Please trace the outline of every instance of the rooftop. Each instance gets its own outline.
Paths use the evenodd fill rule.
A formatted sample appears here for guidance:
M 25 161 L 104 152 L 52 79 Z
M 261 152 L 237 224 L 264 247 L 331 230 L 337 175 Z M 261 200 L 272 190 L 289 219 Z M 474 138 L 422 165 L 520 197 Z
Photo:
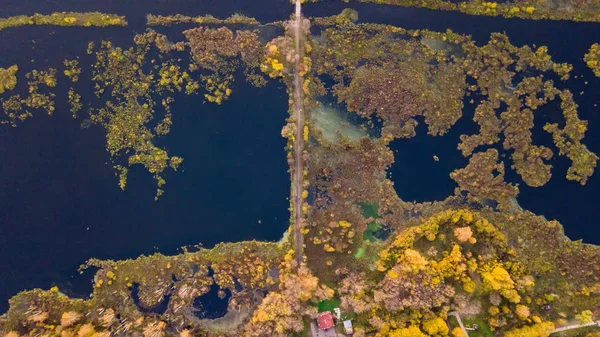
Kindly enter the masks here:
M 334 327 L 334 323 L 332 313 L 328 311 L 322 313 L 318 315 L 317 320 L 319 328 L 319 329 L 324 330 Z

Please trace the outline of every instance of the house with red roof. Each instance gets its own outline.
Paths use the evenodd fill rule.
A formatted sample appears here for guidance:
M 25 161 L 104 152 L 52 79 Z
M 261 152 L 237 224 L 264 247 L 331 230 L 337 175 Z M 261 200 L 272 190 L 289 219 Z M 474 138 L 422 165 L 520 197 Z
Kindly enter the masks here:
M 333 316 L 330 311 L 325 311 L 327 312 L 320 313 L 317 318 L 317 320 L 318 326 L 320 330 L 326 330 L 334 327 L 334 321 Z

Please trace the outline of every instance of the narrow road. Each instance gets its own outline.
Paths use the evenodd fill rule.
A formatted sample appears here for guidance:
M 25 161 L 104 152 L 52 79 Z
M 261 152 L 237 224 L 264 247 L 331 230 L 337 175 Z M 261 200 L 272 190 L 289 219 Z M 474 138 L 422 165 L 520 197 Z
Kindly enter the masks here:
M 295 165 L 293 174 L 294 198 L 293 204 L 294 212 L 295 233 L 296 251 L 296 260 L 300 266 L 303 259 L 303 237 L 301 230 L 304 220 L 302 209 L 303 172 L 304 170 L 303 159 L 304 144 L 303 135 L 304 124 L 303 95 L 302 89 L 303 79 L 299 72 L 299 68 L 302 57 L 301 54 L 302 49 L 300 44 L 302 31 L 301 27 L 302 17 L 300 0 L 296 0 L 295 7 L 295 20 L 294 24 L 295 46 L 296 55 L 294 77 L 294 100 L 296 123 L 296 131 L 294 149 Z
M 465 327 L 458 313 L 454 311 L 448 313 L 448 316 L 454 316 L 457 320 L 459 324 L 460 327 L 465 335 L 465 336 L 469 337 L 468 332 Z
M 569 330 L 578 329 L 580 328 L 593 326 L 599 324 L 596 322 L 592 322 L 588 323 L 573 325 L 566 326 L 552 330 L 551 333 L 552 334 L 561 332 Z

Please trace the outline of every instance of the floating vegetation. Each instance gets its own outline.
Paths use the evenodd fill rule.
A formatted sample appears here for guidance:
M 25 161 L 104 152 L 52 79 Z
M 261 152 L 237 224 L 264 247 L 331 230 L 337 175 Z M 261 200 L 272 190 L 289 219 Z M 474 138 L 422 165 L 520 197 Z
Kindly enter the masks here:
M 594 43 L 590 48 L 588 52 L 584 55 L 584 60 L 589 68 L 594 72 L 595 76 L 600 77 L 600 44 L 596 43 Z
M 103 41 L 99 49 L 96 53 L 96 62 L 94 66 L 93 79 L 96 84 L 96 95 L 99 97 L 106 92 L 110 92 L 112 97 L 105 104 L 103 108 L 90 110 L 90 119 L 95 123 L 102 125 L 107 130 L 107 150 L 113 159 L 124 158 L 129 166 L 139 164 L 144 166 L 149 172 L 153 174 L 157 183 L 156 199 L 163 193 L 162 186 L 166 183 L 161 174 L 173 159 L 180 162 L 178 158 L 169 156 L 166 151 L 153 145 L 154 138 L 168 133 L 168 129 L 157 133 L 152 131 L 147 125 L 155 118 L 155 110 L 156 104 L 152 94 L 157 90 L 162 90 L 169 83 L 155 83 L 156 70 L 145 71 L 144 66 L 147 54 L 152 46 L 145 44 L 138 44 L 136 48 L 132 47 L 126 50 L 113 46 L 112 42 Z M 126 171 L 121 168 L 119 172 L 119 187 L 124 188 L 126 184 Z M 163 107 L 168 115 L 168 107 L 172 100 L 162 100 Z M 188 75 L 183 81 L 192 82 Z M 121 167 L 119 163 L 116 168 Z
M 14 90 L 17 84 L 17 79 L 16 74 L 19 68 L 16 64 L 6 69 L 0 67 L 0 94 L 3 94 L 5 91 Z
M 228 98 L 231 93 L 230 83 L 234 72 L 241 66 L 247 81 L 257 88 L 266 85 L 266 80 L 259 69 L 264 50 L 263 44 L 259 41 L 257 31 L 239 30 L 235 32 L 225 26 L 217 29 L 203 27 L 187 30 L 183 32 L 188 41 L 194 63 L 190 66 L 191 71 L 204 70 L 212 71 L 212 75 L 204 75 L 200 77 L 204 87 L 208 92 L 205 96 L 207 100 L 219 104 Z
M 113 14 L 106 14 L 98 12 L 85 12 L 81 13 L 77 12 L 63 12 L 61 13 L 54 13 L 49 15 L 37 14 L 37 13 L 31 16 L 17 16 L 6 18 L 0 18 L 0 30 L 7 28 L 32 25 L 74 26 L 91 27 L 121 26 L 125 26 L 128 24 L 124 16 L 121 16 Z
M 512 200 L 518 193 L 518 188 L 511 184 L 505 182 L 504 178 L 505 168 L 502 162 L 498 163 L 499 155 L 497 149 L 489 149 L 484 152 L 475 153 L 470 159 L 469 163 L 465 168 L 456 170 L 449 175 L 458 183 L 460 191 L 467 191 L 469 197 L 479 201 L 492 200 L 498 203 L 500 209 L 509 210 Z
M 500 16 L 511 18 L 517 18 L 538 20 L 541 19 L 582 21 L 589 22 L 600 22 L 600 9 L 595 1 L 581 1 L 571 0 L 549 1 L 539 1 L 535 2 L 524 0 L 520 0 L 508 2 L 489 2 L 477 0 L 457 1 L 445 0 L 356 0 L 362 2 L 392 5 L 406 7 L 415 7 L 426 8 L 435 10 L 458 11 L 471 15 Z
M 79 61 L 75 59 L 76 60 L 65 60 L 64 62 L 65 70 L 63 71 L 64 75 L 68 77 L 73 83 L 78 82 L 80 73 L 81 73 L 81 69 L 79 66 Z
M 195 298 L 207 293 L 213 284 L 232 293 L 228 306 L 233 310 L 254 306 L 252 291 L 278 285 L 278 279 L 271 276 L 272 269 L 284 268 L 285 247 L 277 244 L 250 241 L 241 243 L 220 244 L 212 249 L 203 249 L 174 256 L 165 256 L 158 254 L 133 260 L 113 261 L 90 260 L 80 268 L 98 267 L 94 280 L 93 298 L 89 300 L 71 299 L 63 295 L 56 286 L 48 291 L 36 290 L 23 292 L 11 299 L 11 309 L 0 322 L 0 331 L 18 331 L 21 335 L 44 333 L 81 334 L 87 336 L 88 332 L 151 336 L 149 330 L 159 330 L 172 336 L 185 328 L 193 330 L 196 336 L 206 336 L 207 330 L 199 320 L 190 318 Z M 164 306 L 164 312 L 148 314 L 140 308 L 152 308 L 159 305 Z M 27 309 L 23 311 L 16 309 L 22 305 Z M 135 289 L 137 300 L 132 299 Z
M 163 194 L 165 170 L 179 168 L 184 159 L 169 153 L 157 140 L 170 133 L 173 122 L 172 104 L 181 95 L 201 94 L 207 103 L 224 104 L 231 95 L 236 72 L 243 72 L 246 80 L 258 88 L 267 84 L 267 76 L 287 84 L 290 94 L 290 108 L 300 96 L 309 114 L 304 122 L 292 113 L 281 132 L 288 140 L 288 163 L 302 159 L 298 198 L 302 205 L 302 225 L 291 229 L 304 244 L 303 256 L 291 249 L 291 239 L 280 243 L 240 242 L 168 257 L 158 254 L 133 260 L 103 261 L 92 259 L 84 267 L 97 267 L 92 300 L 69 299 L 57 289 L 24 291 L 11 299 L 9 313 L 0 319 L 2 336 L 91 336 L 128 335 L 149 337 L 226 335 L 283 337 L 307 334 L 306 318 L 316 314 L 319 302 L 339 303 L 343 317 L 352 316 L 356 336 L 448 336 L 450 308 L 473 318 L 487 332 L 507 336 L 533 335 L 547 337 L 555 326 L 566 325 L 570 319 L 592 320 L 589 310 L 600 306 L 600 249 L 566 239 L 558 222 L 538 217 L 515 206 L 518 186 L 505 181 L 505 167 L 500 148 L 510 154 L 506 160 L 528 186 L 542 186 L 550 180 L 553 149 L 534 143 L 535 114 L 550 102 L 558 101 L 563 115 L 558 122 L 541 126 L 550 135 L 559 154 L 572 161 L 565 178 L 585 184 L 596 168 L 598 157 L 582 143 L 588 124 L 579 118 L 573 94 L 564 86 L 573 65 L 553 61 L 546 47 L 515 47 L 505 34 L 494 33 L 485 44 L 476 44 L 469 36 L 372 24 L 355 24 L 357 13 L 346 9 L 342 15 L 312 19 L 320 34 L 296 40 L 292 32 L 309 33 L 309 20 L 285 24 L 286 34 L 262 44 L 258 31 L 203 26 L 183 31 L 186 41 L 172 42 L 166 35 L 150 30 L 135 36 L 133 47 L 119 47 L 108 41 L 88 44 L 88 55 L 96 54 L 91 77 L 100 106 L 91 105 L 80 126 L 100 125 L 106 132 L 106 144 L 120 188 L 125 190 L 131 165 L 141 165 L 155 177 L 157 199 Z M 446 135 L 462 116 L 466 103 L 475 105 L 476 132 L 462 135 L 457 147 L 470 162 L 449 175 L 459 184 L 454 195 L 441 202 L 408 203 L 401 200 L 387 171 L 395 160 L 390 144 L 394 139 L 415 137 L 418 121 L 423 120 L 431 136 Z M 27 72 L 28 96 L 16 94 L 1 102 L 7 121 L 13 125 L 33 115 L 29 109 L 43 109 L 52 115 L 57 71 L 51 68 Z M 517 3 L 374 0 L 402 5 L 462 11 L 473 14 L 546 18 L 548 3 Z M 209 324 L 194 315 L 194 301 L 214 287 L 221 296 L 231 291 L 228 312 L 244 308 L 244 318 L 226 331 L 209 331 Z M 256 20 L 242 16 L 226 18 L 148 15 L 148 25 L 195 24 L 258 24 Z M 372 136 L 347 124 L 337 127 L 343 118 L 317 100 L 328 95 L 379 132 Z M 593 4 L 564 2 L 551 17 L 596 22 Z M 17 66 L 0 70 L 3 91 L 15 89 Z M 64 75 L 74 84 L 82 73 L 78 59 L 64 61 Z M 76 118 L 83 107 L 81 96 L 72 85 L 67 92 L 71 112 Z M 598 47 L 594 45 L 584 60 L 594 69 Z M 459 327 L 453 327 L 452 336 L 463 336 Z M 299 152 L 296 144 L 307 146 Z
M 207 24 L 216 25 L 260 25 L 260 22 L 253 18 L 245 16 L 241 14 L 235 14 L 225 19 L 220 19 L 216 18 L 211 15 L 201 16 L 195 16 L 195 17 L 178 14 L 169 16 L 147 14 L 147 25 L 152 26 L 167 26 L 185 23 L 195 23 L 203 25 Z
M 335 84 L 332 89 L 339 101 L 345 103 L 348 109 L 364 117 L 376 116 L 384 121 L 383 138 L 390 139 L 415 136 L 416 116 L 424 116 L 430 135 L 443 135 L 462 116 L 463 98 L 472 95 L 480 98 L 474 118 L 479 127 L 479 134 L 462 136 L 458 147 L 466 157 L 471 156 L 477 147 L 498 144 L 503 134 L 503 148 L 512 150 L 512 166 L 529 186 L 543 186 L 550 178 L 551 165 L 546 163 L 553 155 L 552 149 L 532 144 L 533 111 L 559 97 L 567 127 L 559 132 L 553 130 L 559 126 L 546 126 L 547 131 L 555 134 L 554 140 L 560 155 L 565 155 L 574 163 L 566 178 L 584 183 L 594 169 L 598 158 L 580 142 L 588 126 L 577 117 L 577 110 L 567 89 L 560 90 L 555 87 L 554 82 L 534 73 L 556 73 L 563 80 L 568 79 L 572 65 L 554 63 L 544 45 L 533 50 L 528 46 L 514 47 L 505 34 L 493 33 L 487 45 L 479 47 L 467 37 L 450 32 L 440 33 L 425 31 L 409 31 L 389 26 L 369 24 L 355 25 L 346 20 L 339 24 L 336 18 L 319 21 L 324 25 L 338 25 L 322 31 L 322 42 L 315 47 L 314 67 L 317 76 L 328 75 L 333 77 Z M 570 141 L 567 147 L 559 135 L 567 133 Z
M 73 118 L 77 118 L 77 113 L 81 110 L 83 106 L 81 102 L 81 95 L 76 92 L 75 92 L 74 88 L 70 87 L 68 93 L 68 101 Z
M 14 127 L 28 118 L 33 116 L 32 112 L 28 109 L 40 109 L 44 110 L 51 116 L 55 110 L 55 104 L 54 99 L 56 95 L 45 89 L 54 88 L 56 85 L 56 69 L 50 68 L 42 71 L 34 70 L 27 73 L 26 77 L 28 85 L 28 96 L 23 98 L 20 94 L 13 95 L 7 99 L 2 101 L 2 106 L 4 113 L 8 119 L 0 122 L 3 124 L 9 124 Z M 42 91 L 40 91 L 41 88 L 46 88 Z

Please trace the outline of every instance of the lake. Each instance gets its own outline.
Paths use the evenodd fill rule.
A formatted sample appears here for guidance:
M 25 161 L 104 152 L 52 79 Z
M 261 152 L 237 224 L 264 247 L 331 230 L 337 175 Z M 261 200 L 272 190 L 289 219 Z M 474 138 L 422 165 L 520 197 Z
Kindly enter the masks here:
M 171 154 L 185 157 L 179 172 L 168 172 L 165 193 L 158 202 L 153 201 L 155 185 L 150 174 L 139 168 L 132 168 L 126 191 L 120 191 L 106 151 L 103 130 L 97 126 L 81 130 L 81 120 L 72 120 L 65 99 L 57 99 L 57 110 L 52 118 L 41 113 L 15 129 L 5 126 L 0 128 L 0 267 L 0 312 L 6 311 L 8 298 L 20 290 L 57 284 L 72 295 L 85 296 L 91 291 L 90 278 L 77 276 L 76 268 L 90 257 L 121 259 L 156 252 L 175 254 L 180 246 L 201 243 L 209 247 L 220 241 L 277 240 L 289 224 L 289 176 L 283 148 L 286 141 L 279 135 L 288 110 L 285 88 L 274 81 L 264 89 L 255 89 L 239 78 L 234 84 L 232 98 L 221 106 L 203 104 L 200 97 L 178 98 L 173 106 L 174 124 L 163 144 Z M 61 11 L 98 11 L 126 15 L 131 26 L 98 29 L 43 27 L 24 27 L 0 31 L 0 67 L 18 63 L 21 75 L 32 68 L 61 67 L 62 60 L 84 55 L 88 41 L 110 38 L 118 45 L 129 46 L 134 32 L 144 32 L 145 14 L 211 14 L 222 18 L 239 11 L 264 22 L 287 19 L 293 9 L 287 0 L 263 2 L 235 0 L 215 1 L 172 0 L 156 1 L 38 0 L 34 1 L 4 0 L 0 16 Z M 475 17 L 457 13 L 340 2 L 325 2 L 306 6 L 306 15 L 333 15 L 348 7 L 357 8 L 361 22 L 387 23 L 409 28 L 450 29 L 470 34 L 480 43 L 485 43 L 491 32 L 505 31 L 515 45 L 530 44 L 547 45 L 556 61 L 574 63 L 576 75 L 584 76 L 568 81 L 575 94 L 585 90 L 585 95 L 576 95 L 582 118 L 590 121 L 586 143 L 595 153 L 600 153 L 600 120 L 594 97 L 600 87 L 600 82 L 580 60 L 591 43 L 600 41 L 600 31 L 595 24 Z M 455 186 L 447 174 L 466 162 L 455 149 L 457 136 L 474 125 L 469 121 L 471 112 L 466 111 L 463 120 L 445 137 L 428 137 L 421 124 L 417 138 L 395 141 L 396 162 L 390 171 L 401 199 L 410 200 L 439 200 L 452 193 Z M 568 237 L 600 244 L 593 211 L 600 186 L 600 179 L 594 176 L 584 188 L 564 178 L 566 159 L 555 160 L 554 178 L 546 186 L 536 189 L 522 186 L 519 201 L 523 207 L 564 223 Z M 67 86 L 63 81 L 56 89 L 57 97 L 66 97 Z M 177 28 L 168 28 L 173 39 L 178 38 Z M 433 162 L 433 154 L 441 159 Z M 84 74 L 80 83 L 87 83 Z
M 600 105 L 600 81 L 585 64 L 582 58 L 592 44 L 600 41 L 600 23 L 580 23 L 563 21 L 507 19 L 499 17 L 471 16 L 456 12 L 435 11 L 426 9 L 355 3 L 324 2 L 309 6 L 306 11 L 307 15 L 335 15 L 347 6 L 359 12 L 359 22 L 369 22 L 395 25 L 409 29 L 426 29 L 443 32 L 448 28 L 459 33 L 471 35 L 478 45 L 486 44 L 492 32 L 505 32 L 514 45 L 546 45 L 555 62 L 570 62 L 574 67 L 567 85 L 574 94 L 574 98 L 579 107 L 580 118 L 588 121 L 588 129 L 584 142 L 596 154 L 600 154 L 600 108 L 594 104 Z M 477 131 L 476 124 L 471 121 L 475 107 L 465 104 L 464 116 L 444 137 L 432 137 L 427 135 L 423 120 L 419 120 L 416 138 L 396 140 L 391 144 L 395 155 L 395 162 L 389 172 L 401 199 L 408 201 L 423 201 L 442 200 L 453 193 L 456 185 L 449 175 L 452 170 L 462 167 L 468 162 L 456 148 L 461 133 Z M 505 178 L 514 183 L 521 183 L 518 201 L 522 207 L 547 218 L 559 220 L 565 226 L 565 235 L 574 240 L 582 239 L 586 243 L 600 244 L 600 231 L 595 210 L 600 192 L 600 179 L 597 171 L 583 187 L 576 182 L 566 180 L 565 176 L 570 162 L 564 157 L 558 157 L 556 150 L 553 160 L 553 178 L 543 187 L 533 188 L 524 184 L 506 162 L 507 173 Z M 547 133 L 536 127 L 533 134 L 534 143 L 548 146 L 555 150 Z M 556 113 L 550 103 L 547 108 L 541 108 L 538 112 L 543 116 L 549 113 Z M 433 161 L 433 154 L 440 158 L 439 162 Z

